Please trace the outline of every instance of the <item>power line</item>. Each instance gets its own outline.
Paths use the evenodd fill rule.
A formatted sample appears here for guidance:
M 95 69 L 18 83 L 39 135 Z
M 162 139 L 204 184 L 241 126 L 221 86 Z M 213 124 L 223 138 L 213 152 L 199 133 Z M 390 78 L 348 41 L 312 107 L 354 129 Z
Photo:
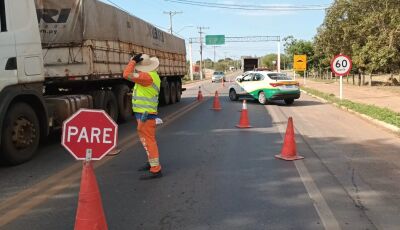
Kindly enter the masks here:
M 252 8 L 250 7 L 257 8 L 263 7 L 274 8 L 279 8 L 283 7 L 294 8 L 315 7 L 325 7 L 329 5 L 325 4 L 318 4 L 302 5 L 282 4 L 263 4 L 249 5 L 245 5 L 229 3 L 230 4 L 224 3 L 219 3 L 207 2 L 188 0 L 175 0 L 181 2 L 197 4 L 201 4 L 213 6 L 218 6 L 235 7 Z
M 283 6 L 275 5 L 248 5 L 228 4 L 212 3 L 196 1 L 182 0 L 165 0 L 165 1 L 177 3 L 182 4 L 198 6 L 213 8 L 217 8 L 237 10 L 241 10 L 264 11 L 293 11 L 316 10 L 324 10 L 330 6 L 328 5 L 301 5 L 297 6 L 293 5 L 286 5 L 288 6 L 282 5 Z

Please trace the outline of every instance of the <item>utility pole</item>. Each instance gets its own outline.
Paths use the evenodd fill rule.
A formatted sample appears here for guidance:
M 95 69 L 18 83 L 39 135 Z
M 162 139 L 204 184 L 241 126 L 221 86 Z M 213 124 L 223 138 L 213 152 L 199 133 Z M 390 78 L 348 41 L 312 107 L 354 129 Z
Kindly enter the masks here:
M 176 12 L 178 11 L 166 11 L 162 12 L 165 14 L 169 14 L 170 18 L 170 33 L 173 34 L 172 18 L 174 16 L 177 14 L 179 14 L 183 13 L 182 11 Z
M 189 58 L 190 58 L 189 62 L 190 68 L 189 66 L 190 70 L 189 70 L 190 72 L 190 80 L 193 81 L 193 61 L 192 57 L 193 59 L 192 54 L 192 39 L 189 39 Z
M 277 43 L 277 51 L 278 49 L 277 56 L 277 72 L 280 73 L 281 71 L 280 65 L 281 63 L 281 46 L 280 37 L 279 40 Z
M 202 34 L 204 33 L 203 30 L 205 29 L 209 29 L 209 27 L 200 27 L 202 26 L 198 27 L 199 31 L 200 45 L 200 80 L 203 80 L 203 68 L 202 64 L 203 60 L 202 58 L 203 48 L 203 41 L 202 36 L 203 38 Z

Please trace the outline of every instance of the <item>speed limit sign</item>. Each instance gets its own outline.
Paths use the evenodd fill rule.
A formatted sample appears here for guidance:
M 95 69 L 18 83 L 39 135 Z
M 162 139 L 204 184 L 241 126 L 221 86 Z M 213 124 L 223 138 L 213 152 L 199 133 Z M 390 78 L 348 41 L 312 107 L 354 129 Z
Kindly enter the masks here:
M 348 74 L 352 68 L 352 62 L 350 58 L 348 56 L 340 54 L 334 57 L 331 62 L 331 69 L 334 74 L 338 76 L 344 76 Z

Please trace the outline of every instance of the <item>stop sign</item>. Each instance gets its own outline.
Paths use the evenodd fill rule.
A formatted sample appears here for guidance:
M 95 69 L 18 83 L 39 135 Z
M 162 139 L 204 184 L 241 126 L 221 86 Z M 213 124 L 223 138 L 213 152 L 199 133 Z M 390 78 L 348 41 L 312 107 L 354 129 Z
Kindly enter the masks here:
M 97 110 L 81 109 L 74 114 L 63 123 L 62 144 L 77 160 L 85 160 L 87 151 L 91 152 L 91 160 L 99 160 L 117 146 L 117 140 L 118 126 L 106 112 L 102 110 Z

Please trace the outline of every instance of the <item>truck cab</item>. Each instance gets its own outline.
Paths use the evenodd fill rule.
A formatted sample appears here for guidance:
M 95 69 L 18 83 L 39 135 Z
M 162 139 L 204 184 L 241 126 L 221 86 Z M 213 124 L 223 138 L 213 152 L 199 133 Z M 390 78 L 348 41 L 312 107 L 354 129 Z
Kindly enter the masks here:
M 44 78 L 42 50 L 35 7 L 33 0 L 0 0 L 0 19 L 1 23 L 0 42 L 0 47 L 1 51 L 0 56 L 0 90 L 1 90 L 10 85 L 38 82 L 43 82 Z
M 0 0 L 0 23 L 1 27 L 0 36 L 0 131 L 0 156 L 1 160 L 11 164 L 18 164 L 30 158 L 33 152 L 37 149 L 41 135 L 47 135 L 47 115 L 42 96 L 42 83 L 44 79 L 42 49 L 34 1 L 32 0 Z

